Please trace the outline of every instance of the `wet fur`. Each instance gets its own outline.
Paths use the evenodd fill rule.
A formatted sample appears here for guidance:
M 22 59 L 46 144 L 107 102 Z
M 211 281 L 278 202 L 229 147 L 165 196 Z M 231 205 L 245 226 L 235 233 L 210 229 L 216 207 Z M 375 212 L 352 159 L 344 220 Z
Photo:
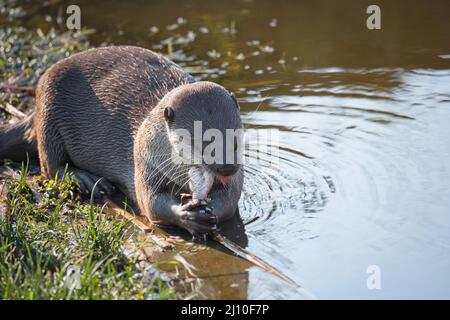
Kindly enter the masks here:
M 107 193 L 112 192 L 112 184 L 123 190 L 127 196 L 139 205 L 140 210 L 152 220 L 168 224 L 179 224 L 173 216 L 175 206 L 179 205 L 179 193 L 187 191 L 188 165 L 179 165 L 168 161 L 161 165 L 171 154 L 170 128 L 163 116 L 165 106 L 173 107 L 176 120 L 173 125 L 190 129 L 194 118 L 201 119 L 206 123 L 219 123 L 220 129 L 241 126 L 239 114 L 233 111 L 228 114 L 226 110 L 236 106 L 235 99 L 219 85 L 207 82 L 197 82 L 177 65 L 160 55 L 142 48 L 126 46 L 93 49 L 74 55 L 52 66 L 39 81 L 36 91 L 36 109 L 34 115 L 15 125 L 0 126 L 0 158 L 24 159 L 27 151 L 31 156 L 39 155 L 42 175 L 52 177 L 63 172 L 66 162 L 79 181 L 87 190 L 99 177 L 105 177 L 99 187 Z M 241 167 L 229 187 L 215 186 L 215 210 L 220 220 L 229 219 L 236 209 L 242 188 L 243 172 Z M 158 170 L 174 172 L 173 176 L 161 175 Z

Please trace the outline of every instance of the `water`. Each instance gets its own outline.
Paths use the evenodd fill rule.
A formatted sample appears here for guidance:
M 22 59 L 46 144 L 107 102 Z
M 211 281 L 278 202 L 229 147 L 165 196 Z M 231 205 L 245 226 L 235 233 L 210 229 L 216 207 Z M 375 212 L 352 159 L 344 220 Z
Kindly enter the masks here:
M 272 129 L 279 129 L 279 162 L 261 154 L 260 162 L 247 166 L 245 188 L 240 207 L 249 249 L 296 280 L 317 298 L 450 298 L 450 118 L 450 1 L 378 1 L 382 16 L 382 30 L 371 31 L 366 28 L 366 9 L 371 1 L 207 1 L 168 1 L 153 3 L 142 1 L 79 1 L 83 26 L 98 30 L 91 38 L 94 45 L 106 43 L 140 45 L 167 54 L 199 79 L 215 81 L 235 92 L 239 100 L 245 126 L 262 134 Z M 308 295 L 290 288 L 257 268 L 246 268 L 247 291 L 233 297 L 256 298 L 302 298 Z M 56 22 L 56 17 L 63 14 L 67 2 L 56 2 L 44 8 L 31 3 L 25 6 L 33 14 L 25 19 L 28 26 L 65 28 Z M 381 290 L 369 290 L 367 267 L 376 265 L 381 272 Z

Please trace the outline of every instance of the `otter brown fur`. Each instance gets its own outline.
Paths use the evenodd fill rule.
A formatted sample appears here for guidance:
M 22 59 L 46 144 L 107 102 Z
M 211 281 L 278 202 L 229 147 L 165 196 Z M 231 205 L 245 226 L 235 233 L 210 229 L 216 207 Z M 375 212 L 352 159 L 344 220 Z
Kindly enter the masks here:
M 175 162 L 172 157 L 174 145 L 172 133 L 174 129 L 181 128 L 192 130 L 194 121 L 202 121 L 205 128 L 216 128 L 223 132 L 227 129 L 238 129 L 242 127 L 236 99 L 220 85 L 210 82 L 196 81 L 180 67 L 163 56 L 146 49 L 129 46 L 115 46 L 88 50 L 65 59 L 52 66 L 40 79 L 36 91 L 36 109 L 34 114 L 18 124 L 0 127 L 0 157 L 23 158 L 26 152 L 35 154 L 37 148 L 42 174 L 47 177 L 63 174 L 66 163 L 77 180 L 82 191 L 91 193 L 95 183 L 99 180 L 96 191 L 109 195 L 117 185 L 131 200 L 138 204 L 140 211 L 154 222 L 179 226 L 193 233 L 207 233 L 215 228 L 215 224 L 232 216 L 236 210 L 243 183 L 243 170 L 240 164 L 225 165 L 215 164 L 204 167 L 214 176 L 231 175 L 231 182 L 225 186 L 215 181 L 209 195 L 211 203 L 192 201 L 182 206 L 179 194 L 189 193 L 188 171 L 194 164 Z

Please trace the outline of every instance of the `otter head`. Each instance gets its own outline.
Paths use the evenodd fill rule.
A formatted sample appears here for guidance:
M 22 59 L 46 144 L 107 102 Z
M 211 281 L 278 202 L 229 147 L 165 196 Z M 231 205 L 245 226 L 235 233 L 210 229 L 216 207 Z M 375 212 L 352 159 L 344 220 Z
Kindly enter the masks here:
M 173 157 L 190 166 L 198 166 L 205 170 L 215 177 L 217 181 L 225 185 L 231 182 L 233 177 L 242 165 L 242 152 L 243 130 L 237 101 L 233 94 L 229 92 L 219 85 L 211 82 L 202 81 L 183 85 L 169 92 L 160 103 L 164 116 L 169 139 L 174 151 Z

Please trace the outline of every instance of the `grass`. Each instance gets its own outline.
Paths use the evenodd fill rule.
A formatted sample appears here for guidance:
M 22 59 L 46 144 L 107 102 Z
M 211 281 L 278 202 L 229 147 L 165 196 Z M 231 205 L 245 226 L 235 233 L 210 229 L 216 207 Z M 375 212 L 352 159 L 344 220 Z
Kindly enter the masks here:
M 39 178 L 29 181 L 28 165 L 22 165 L 19 178 L 6 180 L 3 192 L 4 211 L 0 220 L 0 298 L 5 299 L 167 299 L 175 297 L 174 290 L 153 273 L 148 273 L 139 265 L 139 258 L 137 254 L 126 255 L 123 249 L 126 244 L 128 223 L 103 213 L 103 208 L 93 203 L 92 198 L 89 203 L 80 202 L 76 197 L 76 183 L 70 175 L 49 180 Z

